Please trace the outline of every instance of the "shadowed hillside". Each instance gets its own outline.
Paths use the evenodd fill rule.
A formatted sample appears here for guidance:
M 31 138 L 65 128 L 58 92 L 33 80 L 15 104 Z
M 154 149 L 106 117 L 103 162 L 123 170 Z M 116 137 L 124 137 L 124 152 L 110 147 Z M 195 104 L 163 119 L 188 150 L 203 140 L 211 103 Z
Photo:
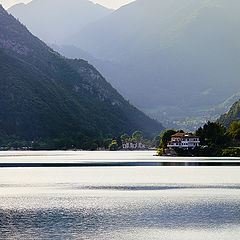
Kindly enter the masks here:
M 202 112 L 216 106 L 240 89 L 239 79 L 240 75 L 240 36 L 239 31 L 240 19 L 238 11 L 240 4 L 238 0 L 211 0 L 207 1 L 191 0 L 139 0 L 121 8 L 110 15 L 86 27 L 70 39 L 68 44 L 74 44 L 99 60 L 93 62 L 109 81 L 126 97 L 145 111 L 162 120 L 178 120 L 183 121 L 187 118 L 201 118 Z
M 137 0 L 80 29 L 78 33 L 71 35 L 66 34 L 65 42 L 59 47 L 53 47 L 68 57 L 83 57 L 91 62 L 122 95 L 153 117 L 161 120 L 169 127 L 186 128 L 192 130 L 207 120 L 213 120 L 226 110 L 218 108 L 224 101 L 240 90 L 239 80 L 240 76 L 240 35 L 239 31 L 240 19 L 238 11 L 240 4 L 239 0 L 160 0 Z M 51 31 L 51 26 L 41 21 L 40 25 Z M 219 110 L 217 115 L 211 110 L 216 108 Z M 27 20 L 23 20 L 24 24 L 30 24 Z
M 102 76 L 94 67 L 83 60 L 73 60 L 65 58 L 55 52 L 41 41 L 30 33 L 26 28 L 0 6 L 0 114 L 1 130 L 2 134 L 15 135 L 28 140 L 39 138 L 51 138 L 75 136 L 79 134 L 92 137 L 97 136 L 115 136 L 126 132 L 131 134 L 134 130 L 141 129 L 148 135 L 159 132 L 162 128 L 161 124 L 149 118 L 127 102 L 123 98 Z

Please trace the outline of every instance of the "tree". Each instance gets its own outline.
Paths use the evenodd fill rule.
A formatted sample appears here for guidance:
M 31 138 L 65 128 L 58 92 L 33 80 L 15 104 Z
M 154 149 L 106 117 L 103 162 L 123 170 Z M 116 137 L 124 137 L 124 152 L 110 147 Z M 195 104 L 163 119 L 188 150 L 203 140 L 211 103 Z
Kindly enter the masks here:
M 240 129 L 240 122 L 237 122 L 236 121 L 232 122 L 232 124 L 230 126 L 229 131 L 230 133 L 236 131 L 239 127 Z
M 133 143 L 137 143 L 137 139 L 136 138 L 132 138 L 131 141 Z
M 152 141 L 152 145 L 157 148 L 158 148 L 161 141 L 161 137 L 159 134 L 157 137 L 156 135 Z
M 236 140 L 240 140 L 240 128 L 239 128 L 234 132 L 233 139 Z
M 132 134 L 132 138 L 135 138 L 137 142 L 141 142 L 143 139 L 143 133 L 140 131 L 136 131 Z
M 105 149 L 107 149 L 111 143 L 112 142 L 112 138 L 108 138 L 103 140 L 103 145 Z
M 160 147 L 159 147 L 157 151 L 157 155 L 160 156 L 162 156 L 164 153 L 164 149 Z
M 129 135 L 125 133 L 125 135 L 124 133 L 121 137 L 121 141 L 123 142 L 125 142 L 129 139 Z
M 160 146 L 161 148 L 165 148 L 167 147 L 167 143 L 171 140 L 171 136 L 177 133 L 174 129 L 168 129 L 170 130 L 166 130 L 163 134 L 161 138 Z
M 90 150 L 92 151 L 97 150 L 98 146 L 97 143 L 93 142 L 90 146 Z
M 240 122 L 238 122 L 234 121 L 230 126 L 228 133 L 231 137 L 233 140 L 240 140 Z
M 119 147 L 122 146 L 122 141 L 120 136 L 119 135 L 116 139 L 117 144 Z
M 117 140 L 113 140 L 111 144 L 109 146 L 109 150 L 112 151 L 117 151 L 118 149 L 118 145 L 116 141 Z
M 222 125 L 218 123 L 209 121 L 209 122 L 202 127 L 201 127 L 196 131 L 196 135 L 200 137 L 201 144 L 211 146 L 209 145 L 214 144 L 217 146 L 221 146 L 229 143 L 230 141 L 230 140 L 226 131 L 226 128 Z

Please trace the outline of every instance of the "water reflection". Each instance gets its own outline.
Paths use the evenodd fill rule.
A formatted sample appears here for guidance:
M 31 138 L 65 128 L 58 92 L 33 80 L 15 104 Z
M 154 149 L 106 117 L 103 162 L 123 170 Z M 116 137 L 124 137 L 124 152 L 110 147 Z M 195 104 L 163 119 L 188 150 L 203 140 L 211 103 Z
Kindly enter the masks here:
M 70 167 L 137 167 L 158 166 L 176 166 L 180 167 L 193 166 L 213 166 L 211 167 L 218 166 L 240 166 L 240 162 L 237 161 L 235 162 L 224 161 L 208 162 L 209 161 L 201 162 L 196 161 L 192 162 L 189 161 L 187 162 L 180 161 L 176 162 L 173 161 L 169 162 L 153 162 L 149 161 L 145 162 L 119 162 L 113 161 L 115 162 L 93 162 L 71 163 L 66 163 L 68 162 L 62 163 L 0 163 L 0 168 L 11 168 L 22 167 L 26 168 L 41 167 L 50 167 L 54 168 L 59 167 L 65 167 L 63 168 Z
M 240 215 L 239 201 L 221 202 L 210 198 L 206 200 L 201 199 L 192 201 L 189 198 L 186 202 L 180 201 L 171 201 L 174 199 L 160 199 L 152 198 L 151 200 L 145 197 L 137 200 L 126 196 L 122 199 L 112 199 L 110 194 L 110 200 L 105 199 L 105 204 L 100 200 L 99 202 L 94 199 L 79 199 L 75 197 L 64 199 L 48 198 L 47 201 L 52 201 L 56 203 L 56 208 L 44 208 L 41 203 L 41 198 L 35 198 L 30 200 L 38 201 L 39 207 L 35 209 L 24 209 L 0 210 L 0 219 L 1 239 L 98 239 L 99 234 L 102 238 L 106 234 L 117 231 L 123 232 L 127 229 L 132 232 L 139 228 L 148 229 L 150 234 L 151 229 L 161 229 L 165 231 L 169 231 L 178 229 L 187 231 L 191 229 L 200 229 L 204 230 L 213 229 L 220 229 L 226 226 L 234 226 L 239 225 Z M 64 203 L 61 201 L 65 201 L 65 208 L 58 209 L 58 202 L 60 206 Z M 67 208 L 67 203 L 71 201 L 70 206 L 76 206 L 73 208 Z M 145 237 L 151 239 L 150 235 Z M 84 208 L 84 203 L 88 206 Z M 108 202 L 110 207 L 108 208 Z
M 77 162 L 74 154 L 74 161 L 68 162 L 63 160 L 53 163 L 46 153 L 39 163 L 30 163 L 31 159 L 17 162 L 13 160 L 5 161 L 0 169 L 0 239 L 59 239 L 136 240 L 156 239 L 169 240 L 238 240 L 240 229 L 240 181 L 239 168 L 232 165 L 236 165 L 237 161 L 233 163 L 216 161 L 194 162 L 190 159 L 185 162 L 169 161 L 161 162 L 151 159 L 147 161 L 147 155 L 142 156 L 138 153 L 132 159 L 121 161 L 115 159 L 124 158 L 125 152 L 121 156 L 117 153 L 115 158 L 108 157 L 108 161 L 104 161 L 104 155 L 99 163 L 96 158 L 88 162 Z M 63 159 L 69 154 L 57 154 Z M 86 153 L 80 153 L 87 159 Z

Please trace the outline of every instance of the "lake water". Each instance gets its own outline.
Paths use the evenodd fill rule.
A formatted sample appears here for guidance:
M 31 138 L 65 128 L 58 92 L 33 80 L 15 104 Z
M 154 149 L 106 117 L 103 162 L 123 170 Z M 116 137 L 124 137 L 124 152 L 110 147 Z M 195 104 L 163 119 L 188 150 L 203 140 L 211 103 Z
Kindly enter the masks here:
M 240 232 L 240 175 L 239 158 L 224 158 L 220 159 L 212 158 L 161 158 L 154 156 L 155 152 L 58 152 L 0 152 L 0 205 L 0 239 L 96 239 L 107 240 L 134 239 L 143 240 L 147 239 L 180 240 L 238 240 Z M 207 165 L 195 166 L 188 164 L 197 161 Z M 211 166 L 211 163 L 218 163 L 223 161 L 225 166 Z M 179 166 L 175 163 L 184 163 Z M 37 165 L 27 165 L 33 163 Z M 163 163 L 168 163 L 166 167 Z

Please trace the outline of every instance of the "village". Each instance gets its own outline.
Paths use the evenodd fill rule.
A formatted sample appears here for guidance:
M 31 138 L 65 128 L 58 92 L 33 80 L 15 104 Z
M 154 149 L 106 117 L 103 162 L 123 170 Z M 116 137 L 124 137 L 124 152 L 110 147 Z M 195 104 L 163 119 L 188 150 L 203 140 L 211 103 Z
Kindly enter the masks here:
M 142 142 L 133 142 L 129 141 L 122 144 L 122 150 L 147 150 L 152 149 L 152 146 L 150 145 L 148 145 Z
M 173 150 L 177 148 L 180 149 L 188 150 L 189 149 L 193 149 L 197 147 L 200 147 L 200 141 L 199 137 L 194 135 L 191 133 L 176 133 L 171 136 L 171 142 L 170 140 L 167 144 L 167 149 L 169 150 Z M 153 148 L 153 146 L 148 144 L 142 143 L 144 142 L 139 142 L 127 141 L 122 144 L 122 149 L 125 150 L 148 150 Z

